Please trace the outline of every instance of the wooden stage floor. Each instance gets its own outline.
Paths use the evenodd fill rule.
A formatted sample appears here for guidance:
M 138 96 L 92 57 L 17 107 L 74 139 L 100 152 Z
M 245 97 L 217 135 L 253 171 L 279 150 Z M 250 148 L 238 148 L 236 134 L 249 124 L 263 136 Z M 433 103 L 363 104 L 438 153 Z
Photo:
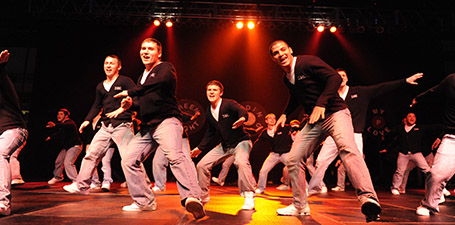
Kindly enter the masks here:
M 361 212 L 353 190 L 348 190 L 344 192 L 331 192 L 310 197 L 309 201 L 311 210 L 311 216 L 276 216 L 276 209 L 286 206 L 292 202 L 290 191 L 277 191 L 274 185 L 268 186 L 264 195 L 257 195 L 256 200 L 256 210 L 250 211 L 240 210 L 243 204 L 243 198 L 239 196 L 237 186 L 218 187 L 212 184 L 211 189 L 211 201 L 204 206 L 208 216 L 197 221 L 180 205 L 180 200 L 175 183 L 168 183 L 166 192 L 157 193 L 157 210 L 145 212 L 125 212 L 121 210 L 122 206 L 133 203 L 126 188 L 120 188 L 118 183 L 114 183 L 111 192 L 94 191 L 88 195 L 76 195 L 65 192 L 62 188 L 66 183 L 60 183 L 50 186 L 43 182 L 31 182 L 12 189 L 12 215 L 0 218 L 0 225 L 43 224 L 89 224 L 128 225 L 150 224 L 154 225 L 171 224 L 201 224 L 222 225 L 255 224 L 365 224 L 365 219 Z M 445 203 L 440 205 L 441 212 L 437 215 L 431 216 L 419 216 L 415 214 L 415 209 L 423 195 L 424 190 L 410 190 L 405 194 L 398 196 L 393 196 L 388 190 L 377 190 L 383 209 L 380 221 L 368 223 L 372 224 L 455 224 L 455 198 L 448 197 Z

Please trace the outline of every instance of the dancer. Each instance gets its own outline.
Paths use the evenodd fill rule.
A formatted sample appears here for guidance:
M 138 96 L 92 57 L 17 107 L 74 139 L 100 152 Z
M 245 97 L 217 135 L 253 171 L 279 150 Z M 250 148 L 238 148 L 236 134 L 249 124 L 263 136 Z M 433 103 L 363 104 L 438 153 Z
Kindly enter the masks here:
M 314 151 L 314 147 L 318 145 L 329 135 L 333 138 L 338 147 L 340 156 L 350 176 L 353 186 L 357 189 L 358 197 L 363 213 L 368 221 L 378 220 L 381 210 L 368 169 L 362 156 L 355 143 L 351 115 L 346 105 L 337 92 L 342 80 L 336 71 L 319 58 L 315 56 L 306 55 L 294 57 L 291 47 L 284 40 L 273 41 L 269 48 L 273 61 L 285 71 L 284 81 L 290 92 L 290 98 L 284 112 L 277 121 L 277 126 L 283 126 L 289 114 L 296 110 L 300 104 L 310 115 L 308 122 L 297 136 L 292 146 L 286 161 L 290 176 L 293 193 L 293 203 L 287 207 L 277 210 L 278 215 L 299 215 L 308 211 L 308 206 L 305 179 L 305 173 L 299 173 L 299 165 L 301 160 L 306 158 Z
M 71 184 L 63 187 L 66 191 L 72 193 L 89 194 L 90 191 L 91 179 L 99 162 L 106 154 L 114 142 L 119 150 L 120 157 L 124 157 L 127 145 L 133 136 L 131 117 L 132 111 L 129 109 L 132 104 L 132 98 L 127 98 L 123 100 L 114 98 L 114 95 L 119 93 L 124 90 L 135 87 L 134 82 L 128 77 L 119 74 L 122 67 L 121 61 L 117 55 L 108 55 L 104 61 L 104 71 L 106 75 L 106 79 L 97 84 L 95 100 L 91 108 L 84 121 L 78 130 L 82 132 L 85 127 L 89 126 L 92 120 L 103 110 L 100 120 L 102 125 L 100 129 L 93 138 L 82 161 L 79 175 L 75 181 Z
M 194 165 L 188 155 L 183 152 L 182 145 L 182 136 L 183 130 L 182 121 L 182 116 L 177 104 L 176 94 L 177 78 L 175 70 L 171 63 L 161 61 L 162 51 L 162 46 L 160 42 L 153 38 L 147 38 L 141 43 L 140 56 L 145 68 L 144 72 L 140 78 L 136 87 L 120 93 L 115 97 L 137 96 L 139 100 L 140 111 L 142 120 L 141 129 L 134 137 L 128 146 L 128 151 L 122 158 L 122 167 L 124 171 L 127 184 L 130 194 L 134 201 L 131 205 L 122 207 L 124 211 L 156 210 L 156 204 L 155 198 L 150 187 L 147 183 L 144 173 L 140 165 L 148 156 L 153 151 L 157 149 L 161 150 L 169 161 L 171 169 L 176 179 L 182 205 L 197 219 L 203 218 L 206 215 L 200 200 L 201 194 L 201 190 L 197 182 L 196 174 L 194 169 Z
M 70 112 L 66 109 L 59 109 L 57 116 L 57 123 L 50 121 L 47 123 L 46 128 L 52 128 L 56 130 L 53 134 L 46 138 L 46 141 L 53 140 L 57 142 L 60 149 L 59 153 L 55 161 L 55 168 L 53 172 L 53 178 L 47 182 L 52 185 L 57 183 L 63 181 L 63 169 L 65 169 L 66 174 L 71 181 L 75 182 L 78 175 L 76 167 L 74 164 L 77 158 L 82 150 L 82 142 L 79 136 L 75 122 L 69 118 Z
M 416 212 L 418 215 L 427 216 L 435 214 L 439 212 L 438 204 L 440 203 L 444 187 L 450 179 L 455 173 L 455 164 L 453 163 L 455 159 L 455 151 L 453 151 L 455 147 L 455 74 L 450 74 L 437 85 L 418 95 L 412 102 L 411 107 L 420 102 L 424 102 L 433 96 L 440 96 L 444 97 L 445 103 L 445 108 L 443 118 L 443 123 L 445 126 L 444 135 L 435 155 L 434 161 L 426 180 L 425 196 L 421 203 L 421 205 L 417 207 Z
M 407 78 L 394 81 L 384 82 L 379 84 L 368 86 L 355 86 L 351 87 L 347 85 L 348 79 L 346 71 L 340 67 L 336 71 L 341 76 L 342 80 L 337 92 L 340 97 L 345 100 L 351 113 L 354 130 L 355 143 L 363 156 L 363 133 L 365 126 L 368 106 L 372 99 L 383 94 L 407 85 L 417 85 L 416 80 L 421 78 L 424 75 L 421 73 L 417 73 Z M 317 158 L 316 163 L 316 170 L 309 183 L 309 195 L 319 193 L 321 189 L 324 187 L 323 180 L 327 168 L 338 155 L 338 150 L 334 140 L 329 136 L 325 141 Z M 331 189 L 333 191 L 345 191 L 345 167 L 340 161 L 337 174 L 337 186 Z
M 10 165 L 8 161 L 11 155 L 25 145 L 28 134 L 20 105 L 19 98 L 16 92 L 13 84 L 6 72 L 6 65 L 9 60 L 10 53 L 6 50 L 0 52 L 0 113 L 1 117 L 0 124 L 0 190 L 0 216 L 6 216 L 11 214 L 11 172 Z
M 248 210 L 253 210 L 255 206 L 254 191 L 255 181 L 249 160 L 250 152 L 252 148 L 252 143 L 249 135 L 243 130 L 243 124 L 248 118 L 247 110 L 242 106 L 233 100 L 224 98 L 221 98 L 224 92 L 224 88 L 220 81 L 212 80 L 206 86 L 206 92 L 210 105 L 207 109 L 206 114 L 207 115 L 208 127 L 204 137 L 201 142 L 191 153 L 191 157 L 196 157 L 203 151 L 208 150 L 209 144 L 216 138 L 218 145 L 207 153 L 197 164 L 197 168 L 199 183 L 202 190 L 203 202 L 205 203 L 209 201 L 209 191 L 211 172 L 212 168 L 220 161 L 231 155 L 235 155 L 234 165 L 236 165 L 238 173 L 238 184 L 239 190 L 245 201 L 241 209 Z

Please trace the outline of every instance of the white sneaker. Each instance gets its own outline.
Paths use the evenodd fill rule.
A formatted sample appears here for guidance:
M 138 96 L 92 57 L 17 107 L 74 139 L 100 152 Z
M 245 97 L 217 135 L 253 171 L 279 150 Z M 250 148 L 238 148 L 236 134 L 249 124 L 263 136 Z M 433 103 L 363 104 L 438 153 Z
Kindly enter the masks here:
M 224 186 L 224 182 L 222 182 L 216 177 L 212 177 L 212 181 L 216 183 L 221 186 Z
M 52 178 L 52 179 L 48 181 L 48 184 L 52 185 L 57 183 L 63 181 L 63 178 L 58 179 L 54 178 Z
M 444 194 L 442 195 L 441 196 L 440 200 L 438 204 L 441 204 L 445 202 L 445 199 Z
M 282 184 L 275 189 L 279 190 L 284 191 L 290 190 L 290 186 L 285 184 Z
M 400 195 L 400 192 L 396 189 L 391 189 L 391 193 L 394 195 Z
M 109 183 L 103 183 L 101 187 L 101 190 L 105 192 L 109 192 L 110 190 L 111 184 Z
M 22 185 L 26 182 L 22 179 L 21 178 L 17 179 L 13 179 L 11 182 L 11 185 L 14 186 Z
M 94 183 L 91 183 L 90 188 L 92 190 L 99 190 L 100 188 L 100 186 Z
M 62 188 L 66 191 L 71 193 L 87 195 L 89 194 L 89 189 L 85 190 L 81 190 L 77 187 L 77 183 L 73 182 L 73 183 L 69 185 L 66 185 Z
M 327 187 L 325 186 L 324 185 L 321 189 L 320 193 L 327 193 L 328 191 Z
M 303 215 L 307 216 L 310 215 L 310 210 L 308 202 L 302 209 L 298 209 L 292 204 L 284 208 L 281 208 L 277 210 L 277 214 L 283 216 L 296 216 Z
M 446 196 L 446 197 L 451 195 L 451 194 L 445 187 L 443 190 L 443 195 Z
M 0 215 L 7 216 L 11 214 L 11 208 L 7 206 L 3 205 L 5 204 L 0 203 Z
M 258 189 L 256 189 L 255 192 L 257 194 L 263 194 L 264 192 L 264 190 Z
M 152 189 L 153 192 L 155 193 L 159 192 L 163 192 L 167 189 L 164 189 L 166 188 L 162 189 L 156 186 L 155 185 Z
M 197 199 L 192 197 L 188 197 L 185 202 L 185 207 L 188 212 L 192 213 L 195 219 L 199 219 L 205 217 L 206 214 L 204 209 L 203 206 L 202 202 Z
M 427 208 L 421 205 L 422 206 L 417 207 L 416 212 L 417 215 L 424 216 L 429 216 L 430 214 L 430 210 Z
M 337 192 L 344 192 L 345 190 L 346 189 L 339 186 L 337 186 L 333 188 L 330 190 Z
M 242 205 L 242 210 L 254 210 L 255 206 L 255 203 L 254 192 L 250 191 L 248 192 L 244 192 L 244 202 L 245 200 L 243 207 Z
M 134 212 L 141 211 L 152 211 L 156 210 L 156 203 L 154 200 L 152 203 L 147 206 L 141 207 L 136 204 L 137 203 L 133 203 L 130 205 L 125 206 L 121 209 L 124 211 Z
M 127 182 L 126 181 L 122 183 L 120 185 L 121 188 L 127 188 Z

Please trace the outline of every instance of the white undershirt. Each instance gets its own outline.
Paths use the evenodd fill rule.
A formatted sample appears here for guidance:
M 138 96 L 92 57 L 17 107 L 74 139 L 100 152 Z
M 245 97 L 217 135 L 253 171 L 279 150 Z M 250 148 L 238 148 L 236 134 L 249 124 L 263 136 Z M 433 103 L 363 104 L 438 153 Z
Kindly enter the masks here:
M 346 90 L 341 94 L 340 93 L 340 97 L 344 100 L 346 99 L 348 91 L 349 91 L 349 86 L 346 86 Z
M 416 124 L 414 124 L 410 126 L 406 125 L 405 125 L 404 129 L 405 127 L 405 130 L 407 133 L 411 131 L 412 129 Z
M 113 84 L 114 82 L 115 84 L 115 82 L 118 77 L 118 75 L 115 79 L 110 82 L 109 83 L 106 79 L 105 81 L 104 79 L 103 86 L 107 92 L 109 92 Z
M 269 136 L 273 138 L 275 133 L 275 129 L 273 128 L 271 129 L 267 129 L 267 133 Z
M 210 108 L 212 116 L 213 116 L 218 123 L 219 119 L 219 113 L 222 100 L 221 98 L 215 109 L 213 109 L 212 105 Z
M 291 69 L 290 73 L 286 73 L 286 76 L 289 81 L 291 84 L 295 84 L 295 66 L 297 57 L 294 57 L 293 60 L 291 67 Z

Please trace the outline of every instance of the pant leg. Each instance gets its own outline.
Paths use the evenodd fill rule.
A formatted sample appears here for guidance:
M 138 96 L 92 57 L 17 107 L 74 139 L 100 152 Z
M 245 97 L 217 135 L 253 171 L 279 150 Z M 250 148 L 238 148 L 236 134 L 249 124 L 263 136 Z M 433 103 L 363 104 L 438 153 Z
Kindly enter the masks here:
M 79 173 L 77 177 L 77 185 L 80 190 L 85 190 L 89 188 L 91 183 L 91 179 L 95 171 L 97 166 L 101 159 L 105 156 L 106 152 L 113 142 L 112 135 L 114 129 L 111 125 L 106 127 L 103 122 L 100 130 L 95 134 L 90 144 L 82 161 Z
M 0 203 L 8 207 L 10 206 L 11 200 L 11 171 L 10 166 L 8 161 L 11 155 L 26 142 L 28 134 L 27 130 L 20 128 L 16 128 L 14 129 L 9 129 L 0 134 Z
M 264 191 L 266 187 L 268 174 L 280 161 L 280 155 L 277 153 L 271 152 L 268 157 L 267 157 L 263 163 L 259 173 L 259 178 L 257 188 L 263 191 Z
M 323 179 L 325 175 L 327 169 L 332 162 L 338 155 L 338 150 L 335 143 L 331 137 L 327 137 L 320 151 L 316 160 L 316 164 L 315 171 L 311 178 L 309 183 L 308 190 L 310 192 L 316 192 L 320 191 L 323 186 Z
M 152 138 L 150 132 L 142 136 L 140 133 L 137 133 L 129 143 L 125 151 L 122 151 L 121 158 L 121 163 L 127 184 L 130 195 L 137 205 L 142 206 L 146 206 L 152 203 L 155 199 L 151 189 L 146 180 L 145 170 L 143 170 L 141 166 L 143 161 L 150 155 L 150 153 L 158 147 L 158 145 Z
M 17 179 L 22 179 L 22 177 L 20 171 L 20 162 L 18 161 L 18 157 L 21 151 L 25 145 L 26 144 L 25 142 L 18 148 L 17 148 L 11 156 L 9 161 L 10 165 L 12 180 Z
M 76 166 L 73 164 L 76 162 L 77 158 L 82 150 L 82 146 L 80 145 L 75 145 L 67 150 L 64 160 L 64 165 L 65 171 L 69 179 L 70 179 L 74 182 L 76 182 L 78 173 L 77 172 Z
M 226 152 L 222 149 L 221 143 L 211 150 L 198 162 L 196 166 L 198 181 L 200 187 L 202 192 L 201 194 L 202 198 L 209 196 L 209 192 L 211 173 L 212 168 L 219 162 L 219 160 L 227 157 L 231 155 L 233 155 Z
M 220 182 L 225 182 L 225 180 L 228 174 L 229 170 L 231 166 L 234 162 L 235 158 L 234 155 L 232 155 L 225 159 L 223 163 L 222 164 L 222 168 L 219 174 L 218 178 Z
M 408 178 L 410 173 L 416 166 L 416 165 L 413 161 L 409 161 L 406 169 L 403 175 L 401 184 L 398 190 L 401 192 L 404 192 L 406 189 Z
M 341 187 L 341 188 L 345 189 L 345 187 L 346 179 L 345 181 L 346 175 L 346 170 L 343 163 L 341 163 L 337 169 L 337 186 Z
M 167 172 L 167 167 L 169 163 L 168 159 L 165 157 L 164 153 L 160 147 L 158 147 L 155 153 L 152 164 L 152 170 L 155 183 L 154 186 L 155 186 L 161 189 L 165 189 L 166 184 Z
M 181 187 L 179 189 L 179 193 L 182 200 L 191 197 L 201 199 L 201 190 L 197 181 L 197 176 L 194 172 L 194 165 L 188 153 L 184 153 L 182 147 L 182 141 L 183 127 L 181 121 L 176 118 L 168 118 L 161 122 L 154 132 L 152 137 L 159 145 L 166 157 L 169 161 L 171 170 L 178 183 Z
M 316 146 L 324 140 L 326 136 L 322 133 L 322 122 L 317 123 L 312 125 L 308 124 L 296 135 L 290 151 L 288 154 L 286 161 L 286 165 L 289 171 L 289 175 L 291 183 L 293 195 L 293 202 L 294 206 L 300 209 L 306 205 L 307 201 L 307 196 L 305 174 L 300 172 L 302 164 L 302 159 L 304 160 L 314 151 L 314 147 Z
M 410 158 L 410 160 L 414 161 L 417 166 L 423 173 L 426 173 L 430 171 L 430 168 L 425 159 L 425 158 L 421 152 L 417 152 L 419 153 L 412 154 Z
M 246 140 L 239 143 L 235 148 L 235 157 L 234 164 L 237 168 L 238 174 L 238 185 L 240 193 L 247 192 L 255 192 L 254 188 L 256 184 L 255 179 L 253 175 L 251 165 L 249 160 L 249 156 L 252 148 L 252 144 L 251 140 Z
M 290 182 L 289 171 L 287 167 L 285 165 L 283 168 L 282 174 L 283 172 L 282 178 L 281 180 L 283 184 L 290 186 Z M 279 161 L 284 164 L 286 163 L 286 160 L 288 156 L 288 153 L 284 153 L 280 155 L 279 156 Z M 303 173 L 305 171 L 303 167 Z
M 422 205 L 434 211 L 438 212 L 439 210 L 438 205 L 440 201 L 442 194 L 443 190 L 447 183 L 450 179 L 455 173 L 455 150 L 455 135 L 451 134 L 446 134 L 443 138 L 435 156 L 433 164 L 429 173 L 428 174 L 426 182 L 426 189 L 425 197 L 422 201 Z
M 111 160 L 113 156 L 115 149 L 116 148 L 110 147 L 106 152 L 106 153 L 102 159 L 101 158 L 102 165 L 101 169 L 103 173 L 103 184 L 111 184 L 113 181 L 112 177 Z
M 314 159 L 314 152 L 307 158 L 306 163 L 306 165 L 308 172 L 310 175 L 311 176 L 313 176 L 315 172 Z
M 338 148 L 340 157 L 350 178 L 352 185 L 356 189 L 359 201 L 362 205 L 364 199 L 372 197 L 378 200 L 376 193 L 374 189 L 370 174 L 365 162 L 363 156 L 357 146 L 354 135 L 350 111 L 347 108 L 336 112 L 331 115 L 324 121 L 323 128 L 334 140 Z
M 393 176 L 392 185 L 392 189 L 396 189 L 398 190 L 400 185 L 402 184 L 403 175 L 407 167 L 410 157 L 409 153 L 408 155 L 407 153 L 406 155 L 400 152 L 398 155 L 397 162 L 397 168 Z
M 67 152 L 66 149 L 61 149 L 55 161 L 55 167 L 53 173 L 53 177 L 57 179 L 62 179 L 63 177 L 64 161 L 66 153 Z

